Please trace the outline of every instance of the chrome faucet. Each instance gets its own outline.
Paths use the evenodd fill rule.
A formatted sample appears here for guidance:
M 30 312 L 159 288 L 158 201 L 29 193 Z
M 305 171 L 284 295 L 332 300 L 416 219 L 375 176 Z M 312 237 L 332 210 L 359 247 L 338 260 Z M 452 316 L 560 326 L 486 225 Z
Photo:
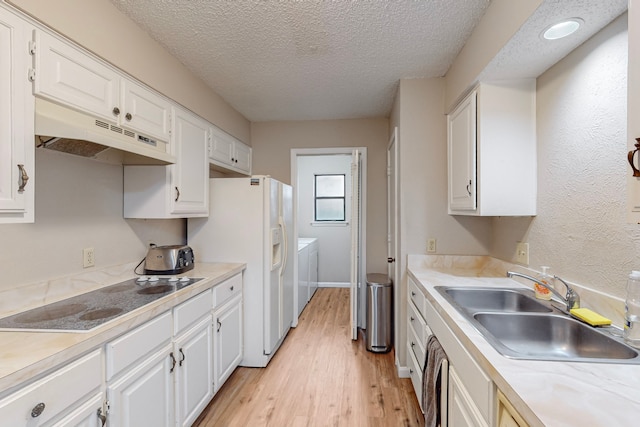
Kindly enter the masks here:
M 553 277 L 558 280 L 565 285 L 567 291 L 564 297 L 550 285 L 528 275 L 511 271 L 507 271 L 507 277 L 511 277 L 515 276 L 524 278 L 534 282 L 546 288 L 554 295 L 562 301 L 566 306 L 567 312 L 574 308 L 580 308 L 580 298 L 573 288 L 571 288 L 569 284 L 559 277 L 554 275 Z

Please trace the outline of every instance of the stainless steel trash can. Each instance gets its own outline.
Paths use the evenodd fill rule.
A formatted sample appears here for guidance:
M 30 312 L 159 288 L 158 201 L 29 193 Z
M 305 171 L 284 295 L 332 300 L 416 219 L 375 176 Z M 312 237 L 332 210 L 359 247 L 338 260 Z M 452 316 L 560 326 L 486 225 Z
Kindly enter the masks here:
M 391 350 L 393 341 L 393 288 L 391 279 L 385 274 L 371 273 L 367 275 L 367 287 L 366 308 L 367 312 L 366 337 L 366 347 L 368 351 L 375 352 L 387 352 Z

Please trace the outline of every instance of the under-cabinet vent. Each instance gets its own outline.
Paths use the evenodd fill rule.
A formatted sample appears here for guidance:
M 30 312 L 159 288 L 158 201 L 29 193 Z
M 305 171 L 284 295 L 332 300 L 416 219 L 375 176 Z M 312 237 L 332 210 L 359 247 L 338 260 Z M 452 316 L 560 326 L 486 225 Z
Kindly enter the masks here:
M 121 134 L 123 133 L 123 129 L 119 127 L 112 125 L 110 127 L 111 132 L 112 131 Z
M 95 120 L 95 125 L 99 127 L 107 129 L 109 128 L 109 124 L 105 122 L 99 120 Z
M 176 158 L 169 153 L 168 141 L 158 141 L 130 130 L 126 130 L 105 120 L 99 119 L 37 97 L 35 103 L 35 113 L 36 146 L 114 163 L 143 165 L 147 164 L 164 165 L 174 163 Z

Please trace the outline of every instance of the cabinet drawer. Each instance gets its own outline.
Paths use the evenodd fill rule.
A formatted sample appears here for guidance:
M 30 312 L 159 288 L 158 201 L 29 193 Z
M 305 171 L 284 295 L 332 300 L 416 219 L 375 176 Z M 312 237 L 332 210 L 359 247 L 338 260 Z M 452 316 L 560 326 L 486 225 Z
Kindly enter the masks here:
M 106 380 L 108 381 L 123 371 L 135 362 L 144 356 L 152 352 L 157 348 L 171 340 L 172 334 L 172 319 L 171 312 L 167 312 L 114 340 L 106 344 Z
M 413 303 L 408 303 L 408 323 L 415 331 L 419 340 L 423 346 L 426 346 L 426 343 L 429 337 L 432 333 L 425 320 L 419 313 Z
M 408 279 L 408 290 L 410 299 L 414 303 L 420 314 L 424 317 L 425 310 L 426 304 L 425 306 L 426 299 L 424 295 L 418 286 L 410 276 Z
M 174 334 L 176 335 L 192 325 L 205 316 L 212 313 L 211 291 L 207 290 L 190 299 L 174 308 Z
M 8 426 L 40 426 L 67 411 L 93 393 L 98 391 L 102 382 L 102 365 L 101 350 L 96 350 L 9 396 L 0 401 L 0 424 Z M 42 408 L 39 416 L 33 417 L 31 411 L 38 411 L 37 407 Z
M 213 288 L 213 305 L 215 309 L 221 306 L 226 302 L 236 295 L 240 294 L 242 289 L 242 274 L 239 274 L 225 281 Z
M 408 355 L 409 353 L 408 361 L 410 376 L 416 397 L 419 403 L 421 409 L 424 413 L 424 409 L 422 406 L 422 371 L 419 366 L 415 356 L 411 350 L 411 346 L 408 346 Z
M 424 369 L 425 351 L 426 341 L 421 338 L 418 333 L 410 324 L 408 330 L 407 342 L 409 347 L 414 354 L 418 362 L 420 370 Z

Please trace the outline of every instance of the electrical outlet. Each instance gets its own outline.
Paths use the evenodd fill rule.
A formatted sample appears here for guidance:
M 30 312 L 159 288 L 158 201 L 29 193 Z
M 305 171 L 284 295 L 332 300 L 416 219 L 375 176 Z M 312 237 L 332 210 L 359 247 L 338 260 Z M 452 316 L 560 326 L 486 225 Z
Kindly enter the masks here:
M 83 268 L 93 267 L 95 265 L 94 248 L 90 247 L 92 248 L 84 248 L 83 251 Z
M 427 252 L 430 253 L 435 253 L 436 251 L 436 245 L 437 239 L 433 238 L 429 238 L 427 242 Z
M 516 252 L 516 262 L 525 265 L 529 265 L 529 243 L 519 242 L 517 243 Z

